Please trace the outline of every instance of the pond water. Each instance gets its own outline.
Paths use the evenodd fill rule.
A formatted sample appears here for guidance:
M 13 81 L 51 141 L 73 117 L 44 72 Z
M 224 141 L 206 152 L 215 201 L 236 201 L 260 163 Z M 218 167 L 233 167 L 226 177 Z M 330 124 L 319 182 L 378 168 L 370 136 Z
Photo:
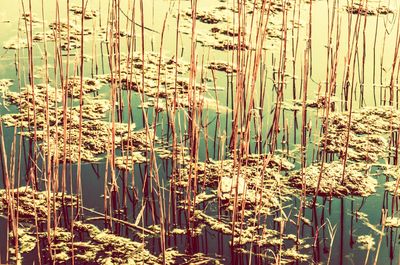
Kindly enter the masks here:
M 400 31 L 399 7 L 396 0 L 369 1 L 233 0 L 210 1 L 159 0 L 39 1 L 23 0 L 7 4 L 0 13 L 0 80 L 2 127 L 1 135 L 0 224 L 0 263 L 13 264 L 49 263 L 92 264 L 400 264 L 400 218 L 397 193 L 400 177 L 398 158 L 400 120 L 398 90 Z

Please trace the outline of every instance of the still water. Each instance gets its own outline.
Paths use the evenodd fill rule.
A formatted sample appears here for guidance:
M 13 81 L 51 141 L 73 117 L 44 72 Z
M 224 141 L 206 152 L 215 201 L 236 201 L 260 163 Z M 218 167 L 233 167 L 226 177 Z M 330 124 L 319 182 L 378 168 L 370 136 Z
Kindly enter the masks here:
M 368 1 L 367 9 L 374 10 L 375 14 L 363 15 L 361 9 L 352 15 L 346 8 L 350 1 L 266 1 L 267 16 L 259 11 L 263 1 L 237 1 L 244 4 L 241 16 L 231 10 L 240 9 L 236 1 L 177 1 L 157 0 L 143 1 L 87 1 L 87 10 L 96 10 L 96 16 L 85 20 L 83 25 L 92 32 L 84 36 L 82 48 L 58 50 L 54 41 L 32 43 L 32 57 L 27 49 L 1 49 L 0 79 L 10 79 L 14 82 L 7 90 L 16 93 L 33 81 L 29 79 L 29 56 L 33 58 L 35 85 L 45 82 L 46 61 L 50 83 L 54 87 L 60 87 L 60 68 L 69 69 L 70 76 L 83 76 L 103 81 L 100 89 L 85 96 L 90 99 L 98 98 L 113 102 L 113 83 L 102 80 L 101 76 L 115 71 L 111 31 L 116 25 L 111 20 L 114 4 L 118 3 L 118 29 L 129 34 L 120 34 L 118 53 L 125 55 L 131 52 L 160 54 L 168 60 L 189 64 L 192 58 L 196 65 L 196 77 L 192 78 L 207 89 L 200 93 L 205 103 L 198 113 L 199 133 L 196 155 L 199 162 L 228 158 L 235 116 L 238 74 L 210 69 L 205 66 L 215 61 L 227 63 L 235 69 L 238 58 L 243 60 L 239 69 L 246 78 L 247 90 L 242 96 L 246 107 L 250 101 L 250 72 L 254 66 L 253 56 L 260 51 L 259 67 L 254 75 L 254 114 L 250 127 L 250 153 L 267 153 L 271 151 L 269 131 L 273 123 L 275 110 L 279 107 L 277 145 L 277 153 L 289 154 L 288 159 L 299 171 L 301 164 L 302 123 L 307 124 L 305 166 L 321 161 L 322 152 L 319 147 L 325 109 L 307 106 L 307 117 L 303 122 L 302 96 L 307 79 L 307 99 L 313 101 L 325 94 L 334 77 L 331 111 L 337 112 L 388 105 L 389 87 L 392 81 L 395 90 L 393 104 L 397 107 L 398 97 L 397 85 L 398 69 L 397 51 L 399 36 L 398 2 L 394 1 Z M 382 210 L 388 209 L 388 216 L 399 218 L 398 201 L 384 187 L 390 179 L 382 174 L 382 165 L 394 164 L 392 157 L 382 156 L 371 165 L 370 175 L 377 179 L 376 192 L 367 197 L 349 196 L 328 198 L 318 197 L 316 207 L 300 207 L 301 191 L 293 189 L 289 200 L 280 202 L 281 207 L 262 217 L 259 224 L 271 230 L 280 231 L 282 226 L 274 218 L 287 216 L 284 235 L 300 235 L 301 243 L 296 245 L 294 240 L 285 240 L 282 247 L 270 243 L 258 248 L 254 242 L 235 248 L 231 247 L 232 235 L 221 232 L 210 225 L 196 224 L 203 227 L 200 234 L 169 234 L 166 238 L 166 248 L 173 248 L 191 258 L 198 252 L 211 259 L 203 263 L 220 262 L 224 264 L 268 264 L 273 262 L 311 264 L 399 264 L 399 228 L 382 228 Z M 155 159 L 160 191 L 146 183 L 149 165 L 145 163 L 134 165 L 131 171 L 109 169 L 112 151 L 100 153 L 96 162 L 66 163 L 66 192 L 76 194 L 79 185 L 82 203 L 85 209 L 79 219 L 102 228 L 106 226 L 119 235 L 145 244 L 146 248 L 162 262 L 162 244 L 158 236 L 141 239 L 136 232 L 118 222 L 105 224 L 104 218 L 91 210 L 101 213 L 107 212 L 116 218 L 148 228 L 159 224 L 160 204 L 164 207 L 164 218 L 168 231 L 178 228 L 187 231 L 187 212 L 178 201 L 186 198 L 187 190 L 183 187 L 171 189 L 172 170 L 174 163 L 170 157 L 164 159 L 158 154 Z M 137 91 L 121 90 L 115 107 L 116 117 L 109 109 L 100 120 L 107 121 L 134 122 L 137 130 L 146 128 L 142 111 L 146 112 L 151 130 L 155 127 L 159 148 L 167 149 L 172 143 L 171 123 L 175 123 L 179 143 L 191 150 L 188 106 L 183 103 L 173 116 L 164 109 L 158 112 L 150 103 L 148 109 L 140 107 L 147 102 L 154 102 L 150 93 L 141 94 Z M 49 25 L 58 19 L 65 21 L 69 18 L 79 29 L 82 17 L 67 10 L 67 2 L 49 1 L 24 1 L 7 3 L 0 13 L 1 32 L 0 42 L 5 46 L 20 39 L 20 44 L 26 42 L 31 24 L 22 19 L 24 13 L 30 13 L 38 21 L 32 24 L 32 33 L 49 32 Z M 19 138 L 22 128 L 4 127 L 4 147 L 8 159 L 2 159 L 0 187 L 5 189 L 4 162 L 12 161 L 16 146 L 22 146 L 16 169 L 14 187 L 25 185 L 32 166 L 31 147 L 35 145 L 29 137 Z M 0 239 L 1 263 L 16 263 L 6 245 L 14 246 L 9 236 L 8 215 L 6 210 L 0 219 L 1 231 Z M 237 31 L 240 23 L 249 47 L 240 58 L 238 50 L 227 49 L 222 44 L 237 41 L 237 35 L 220 34 L 224 29 Z M 199 204 L 198 209 L 215 218 L 222 213 L 224 220 L 230 220 L 231 210 L 221 209 L 219 199 Z M 45 154 L 34 161 L 39 170 L 37 188 L 46 190 L 45 159 Z M 40 260 L 37 247 L 22 255 L 21 263 L 52 262 L 47 258 Z M 1 114 L 19 113 L 16 104 L 7 103 L 7 91 L 2 91 L 4 99 L 0 107 Z M 298 260 L 284 256 L 277 258 L 281 250 L 295 248 L 307 258 Z M 264 25 L 266 18 L 268 31 L 261 49 L 257 45 L 257 25 Z M 370 235 L 376 243 L 368 253 L 357 240 L 362 235 Z M 299 208 L 303 209 L 304 221 L 300 227 L 296 225 Z M 190 13 L 197 4 L 198 15 L 194 28 Z M 61 165 L 53 169 L 60 182 L 63 170 Z M 216 187 L 200 187 L 207 194 L 212 194 Z M 79 106 L 79 97 L 69 101 L 70 107 Z M 113 175 L 120 192 L 112 193 Z M 379 7 L 387 7 L 394 12 L 377 13 Z M 324 160 L 341 160 L 337 155 L 327 155 Z M 26 220 L 19 225 L 31 227 L 34 223 Z M 70 1 L 70 6 L 82 6 L 80 1 Z M 65 213 L 58 216 L 60 220 L 71 218 Z M 115 155 L 125 154 L 120 148 L 115 150 Z M 105 192 L 109 209 L 104 210 Z M 69 227 L 68 221 L 60 221 L 61 226 Z M 145 29 L 140 28 L 142 12 Z M 139 80 L 142 74 L 139 70 L 134 74 Z M 38 230 L 47 231 L 43 222 Z M 278 91 L 281 86 L 283 94 L 279 100 Z M 81 69 L 81 51 L 85 58 Z M 284 76 L 284 84 L 279 83 L 280 76 Z M 181 76 L 189 78 L 189 70 Z M 292 173 L 281 172 L 284 177 Z M 345 77 L 349 68 L 350 78 Z M 312 202 L 312 195 L 305 200 Z M 175 77 L 166 75 L 167 80 Z

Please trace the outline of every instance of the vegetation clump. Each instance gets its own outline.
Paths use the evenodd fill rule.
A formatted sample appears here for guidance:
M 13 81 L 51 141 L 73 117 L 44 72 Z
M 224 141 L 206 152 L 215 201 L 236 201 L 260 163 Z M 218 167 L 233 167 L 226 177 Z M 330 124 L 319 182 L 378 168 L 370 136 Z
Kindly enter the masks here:
M 225 62 L 215 61 L 209 63 L 208 68 L 213 70 L 220 71 L 228 73 L 234 73 L 236 72 L 236 68 L 232 66 Z
M 227 235 L 234 235 L 233 240 L 230 242 L 233 246 L 241 248 L 249 244 L 259 247 L 282 247 L 278 254 L 289 261 L 299 260 L 304 261 L 310 257 L 306 254 L 300 254 L 298 251 L 285 246 L 295 243 L 299 246 L 298 250 L 303 248 L 303 241 L 296 242 L 296 235 L 281 233 L 274 229 L 270 229 L 265 225 L 257 224 L 257 221 L 251 218 L 246 219 L 246 222 L 237 222 L 234 229 L 232 225 L 232 222 L 221 219 L 215 218 L 207 214 L 200 210 L 195 210 L 194 216 L 197 223 L 204 223 L 211 229 Z
M 375 243 L 374 238 L 370 235 L 359 235 L 357 239 L 357 243 L 360 244 L 360 248 L 364 250 L 374 250 Z
M 74 262 L 105 264 L 159 264 L 159 259 L 147 250 L 144 243 L 137 242 L 125 237 L 118 236 L 105 229 L 101 230 L 93 224 L 84 223 L 80 221 L 75 221 L 73 233 L 69 230 L 59 227 L 52 229 L 51 234 L 52 243 L 50 248 L 48 245 L 43 249 L 44 257 L 50 258 L 57 263 L 62 263 L 71 261 L 72 257 L 72 247 L 74 250 Z M 51 248 L 52 253 L 51 257 L 48 257 L 48 253 Z M 45 237 L 47 233 L 41 233 L 41 237 Z
M 195 18 L 201 22 L 203 23 L 210 24 L 216 24 L 222 22 L 227 22 L 227 19 L 222 12 L 203 11 L 199 11 L 195 14 Z M 187 17 L 191 19 L 192 15 L 192 13 L 191 11 L 187 11 L 185 14 Z
M 327 130 L 320 139 L 320 146 L 325 149 L 328 153 L 336 153 L 343 159 L 346 155 L 348 160 L 357 161 L 376 162 L 381 158 L 385 156 L 389 149 L 388 134 L 392 131 L 397 130 L 400 126 L 400 112 L 391 107 L 381 107 L 377 108 L 364 108 L 351 113 L 351 120 L 349 125 L 349 112 L 339 113 L 335 112 L 330 115 L 328 119 L 328 126 Z
M 81 91 L 80 78 L 78 77 L 71 77 L 68 79 L 67 90 L 68 96 L 71 97 L 78 98 L 80 95 Z M 101 87 L 101 83 L 97 80 L 89 78 L 83 78 L 82 87 L 82 95 L 84 95 L 90 93 L 97 92 Z
M 79 157 L 85 161 L 95 162 L 101 159 L 100 155 L 106 152 L 111 146 L 112 141 L 117 148 L 128 142 L 129 137 L 133 138 L 128 143 L 138 151 L 148 150 L 149 142 L 153 138 L 149 138 L 141 131 L 135 131 L 135 124 L 117 123 L 113 123 L 103 120 L 110 109 L 110 105 L 109 101 L 87 96 L 83 97 L 82 114 L 82 118 L 80 118 L 81 111 L 80 106 L 75 106 L 65 109 L 61 106 L 63 90 L 45 84 L 38 84 L 33 89 L 30 87 L 23 88 L 20 92 L 5 92 L 4 97 L 6 101 L 17 106 L 20 113 L 6 114 L 1 117 L 7 126 L 17 126 L 28 130 L 22 131 L 21 134 L 39 141 L 39 145 L 46 155 L 50 152 L 52 157 L 61 161 L 65 158 L 68 161 L 74 163 L 78 161 Z M 83 88 L 84 94 L 99 90 L 99 81 L 90 79 L 84 79 Z M 70 79 L 71 82 L 67 93 L 72 96 L 77 96 L 76 88 L 80 91 L 78 79 Z M 64 136 L 64 123 L 66 123 L 68 130 Z M 79 140 L 80 136 L 82 144 L 79 149 Z M 112 139 L 112 130 L 116 133 Z M 34 117 L 32 113 L 36 113 Z M 36 126 L 35 130 L 32 129 Z
M 354 14 L 358 14 L 366 16 L 369 15 L 382 15 L 393 14 L 393 10 L 386 6 L 379 3 L 379 6 L 375 6 L 373 2 L 368 2 L 368 7 L 366 4 L 362 3 L 358 3 L 352 2 L 353 3 L 346 6 L 346 11 L 349 13 Z
M 289 242 L 296 242 L 292 234 L 282 234 L 278 231 L 258 222 L 259 216 L 272 216 L 274 212 L 279 210 L 284 202 L 288 201 L 292 190 L 287 184 L 287 178 L 279 172 L 293 169 L 294 165 L 285 158 L 279 156 L 257 155 L 243 156 L 242 166 L 230 159 L 217 161 L 211 160 L 206 162 L 188 163 L 179 171 L 180 180 L 176 183 L 178 187 L 186 187 L 189 181 L 197 181 L 197 186 L 203 187 L 204 191 L 196 195 L 193 206 L 193 220 L 197 225 L 204 224 L 210 229 L 228 235 L 234 235 L 232 244 L 237 247 L 244 247 L 249 244 L 259 247 L 283 246 Z M 283 248 L 280 254 L 288 260 L 303 260 L 308 258 L 306 254 L 295 253 L 289 248 Z M 207 208 L 218 207 L 222 212 L 215 218 L 216 214 L 202 209 L 202 205 L 207 205 Z M 230 217 L 234 212 L 238 213 L 240 220 L 233 225 Z M 179 202 L 184 207 L 188 206 L 186 201 Z
M 232 203 L 236 196 L 239 202 L 263 214 L 268 214 L 273 209 L 280 206 L 282 201 L 287 200 L 287 196 L 290 192 L 286 183 L 286 177 L 280 174 L 280 170 L 289 170 L 295 166 L 284 158 L 275 156 L 267 162 L 266 157 L 258 155 L 250 155 L 244 164 L 240 166 L 232 160 L 228 159 L 227 160 L 191 163 L 187 164 L 180 171 L 181 180 L 176 184 L 180 186 L 186 186 L 190 175 L 193 182 L 195 174 L 199 185 L 215 189 L 220 199 L 225 200 L 231 211 L 232 209 Z
M 222 264 L 219 258 L 214 258 L 206 256 L 204 253 L 198 253 L 192 254 L 190 255 L 181 253 L 177 250 L 172 248 L 165 250 L 165 259 L 166 264 L 200 264 L 212 264 L 217 265 Z
M 29 233 L 29 228 L 24 228 L 18 227 L 20 228 L 17 228 L 18 239 L 19 247 L 18 252 L 21 253 L 28 253 L 32 251 L 36 246 L 36 238 Z M 14 235 L 11 231 L 10 233 L 10 237 L 14 239 Z M 15 249 L 13 249 L 12 252 L 15 252 Z
M 3 94 L 8 92 L 9 87 L 13 85 L 13 80 L 9 79 L 0 79 L 0 93 L 4 93 Z
M 121 156 L 115 157 L 115 165 L 118 169 L 128 171 L 132 171 L 133 169 L 134 164 L 139 164 L 148 162 L 145 156 L 143 156 L 141 152 L 133 152 L 126 156 Z
M 7 208 L 13 209 L 18 212 L 19 218 L 27 220 L 34 220 L 35 217 L 39 220 L 46 220 L 48 212 L 48 203 L 50 204 L 50 208 L 58 210 L 60 207 L 65 206 L 71 205 L 76 199 L 74 196 L 65 194 L 59 193 L 50 193 L 50 198 L 47 191 L 37 191 L 28 186 L 21 186 L 21 187 L 7 191 L 6 189 L 0 189 L 0 208 L 2 212 L 7 212 Z
M 306 192 L 313 195 L 316 191 L 321 196 L 331 196 L 340 197 L 348 195 L 352 195 L 366 197 L 372 194 L 376 191 L 377 180 L 370 176 L 369 175 L 369 168 L 367 165 L 359 163 L 348 163 L 345 168 L 340 160 L 329 163 L 324 163 L 323 167 L 319 164 L 311 165 L 304 169 L 304 173 L 300 170 L 290 174 L 289 184 L 300 189 L 302 188 L 302 183 L 305 183 Z
M 98 11 L 94 10 L 85 9 L 84 18 L 87 19 L 92 19 L 96 17 L 97 17 L 97 12 Z M 75 15 L 81 15 L 82 13 L 82 7 L 78 6 L 72 6 L 71 8 L 70 6 L 70 11 Z

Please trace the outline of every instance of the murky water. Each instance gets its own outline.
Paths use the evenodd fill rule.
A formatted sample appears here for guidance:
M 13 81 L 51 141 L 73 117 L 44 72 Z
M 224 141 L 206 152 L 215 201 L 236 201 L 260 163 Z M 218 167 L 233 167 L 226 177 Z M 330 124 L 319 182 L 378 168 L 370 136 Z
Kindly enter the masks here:
M 180 106 L 173 115 L 161 107 L 156 111 L 153 91 L 120 90 L 114 114 L 111 110 L 94 112 L 89 115 L 104 114 L 99 120 L 106 122 L 114 120 L 126 124 L 132 119 L 136 131 L 146 128 L 141 107 L 144 98 L 149 127 L 157 133 L 155 163 L 136 163 L 131 171 L 114 170 L 110 162 L 113 152 L 108 145 L 97 155 L 98 161 L 83 161 L 80 172 L 76 162 L 52 168 L 51 172 L 60 182 L 60 192 L 63 172 L 67 172 L 65 180 L 67 194 L 77 194 L 81 188 L 82 212 L 75 220 L 93 224 L 102 229 L 106 227 L 116 234 L 145 244 L 145 248 L 162 263 L 162 242 L 159 235 L 161 211 L 167 232 L 165 248 L 178 250 L 182 255 L 173 262 L 240 264 L 298 263 L 305 264 L 399 264 L 399 224 L 382 228 L 382 215 L 399 218 L 398 198 L 385 189 L 385 183 L 394 179 L 381 173 L 387 164 L 395 164 L 399 132 L 396 126 L 379 134 L 389 141 L 384 152 L 376 152 L 377 159 L 360 161 L 371 169 L 361 173 L 377 180 L 376 191 L 367 197 L 353 196 L 351 192 L 340 198 L 318 197 L 315 207 L 311 207 L 313 195 L 306 196 L 307 207 L 301 207 L 301 191 L 284 182 L 295 170 L 301 170 L 302 125 L 303 121 L 302 94 L 307 79 L 307 100 L 318 104 L 307 107 L 305 165 L 336 160 L 343 161 L 342 154 L 323 153 L 320 140 L 324 132 L 322 128 L 327 109 L 337 112 L 389 105 L 390 87 L 394 88 L 393 109 L 398 107 L 398 65 L 396 51 L 399 35 L 398 3 L 394 1 L 368 1 L 368 9 L 377 11 L 378 6 L 388 6 L 393 12 L 368 15 L 352 14 L 346 11 L 347 1 L 312 1 L 312 18 L 309 18 L 310 2 L 286 1 L 287 12 L 280 11 L 281 1 L 270 1 L 268 33 L 262 49 L 257 49 L 256 36 L 260 16 L 261 1 L 256 1 L 258 9 L 252 11 L 252 1 L 248 1 L 241 23 L 246 22 L 246 38 L 251 35 L 250 49 L 243 51 L 243 64 L 239 69 L 246 72 L 246 88 L 241 107 L 250 105 L 251 74 L 254 65 L 253 56 L 260 50 L 260 66 L 255 73 L 253 106 L 250 127 L 250 153 L 268 153 L 272 150 L 269 131 L 273 124 L 275 108 L 280 107 L 275 152 L 295 166 L 289 170 L 271 168 L 271 192 L 278 202 L 271 202 L 268 214 L 259 214 L 251 202 L 239 209 L 243 214 L 237 236 L 249 239 L 249 243 L 231 247 L 232 235 L 211 223 L 217 220 L 231 229 L 233 199 L 219 199 L 222 180 L 230 171 L 226 169 L 218 181 L 198 179 L 197 190 L 170 181 L 178 176 L 188 183 L 184 170 L 189 170 L 196 178 L 202 174 L 189 167 L 188 161 L 179 164 L 180 174 L 172 175 L 175 164 L 169 152 L 164 160 L 162 150 L 171 149 L 173 134 L 170 124 L 174 123 L 179 144 L 188 148 L 185 157 L 189 157 L 193 136 L 189 126 L 189 94 L 182 88 Z M 196 24 L 196 79 L 199 84 L 199 100 L 204 99 L 204 105 L 197 114 L 198 131 L 196 156 L 199 163 L 231 158 L 229 148 L 237 106 L 237 75 L 203 67 L 214 61 L 222 61 L 237 66 L 238 51 L 222 48 L 224 44 L 237 41 L 237 37 L 221 34 L 222 30 L 238 27 L 238 14 L 231 11 L 238 8 L 236 1 L 207 1 L 197 2 L 198 18 Z M 151 52 L 165 56 L 165 66 L 187 63 L 188 70 L 179 77 L 190 78 L 189 65 L 191 58 L 191 1 L 143 1 L 145 27 L 143 40 L 140 25 L 140 1 L 120 1 L 119 30 L 136 34 L 131 37 L 121 34 L 119 49 L 122 54 L 129 54 L 129 44 L 140 62 L 143 47 L 147 58 Z M 88 1 L 87 8 L 98 11 L 96 18 L 85 20 L 84 26 L 92 32 L 84 36 L 83 51 L 85 58 L 83 76 L 102 81 L 100 90 L 86 95 L 85 104 L 97 98 L 112 101 L 113 82 L 103 76 L 119 68 L 109 62 L 116 58 L 110 55 L 112 35 L 106 35 L 114 24 L 107 23 L 115 1 Z M 18 136 L 24 129 L 4 126 L 4 145 L 8 161 L 2 156 L 0 188 L 5 188 L 5 161 L 15 186 L 33 185 L 29 180 L 32 168 L 36 168 L 38 190 L 46 190 L 46 155 L 32 159 L 33 138 Z M 44 83 L 45 78 L 41 73 L 47 57 L 49 85 L 60 88 L 60 68 L 69 69 L 70 76 L 80 76 L 80 48 L 70 50 L 69 66 L 66 66 L 67 50 L 56 50 L 54 41 L 46 43 L 33 42 L 34 84 Z M 28 49 L 3 49 L 0 56 L 0 79 L 12 79 L 14 84 L 4 91 L 0 110 L 2 115 L 19 112 L 17 104 L 8 102 L 8 91 L 18 93 L 20 88 L 30 84 Z M 0 42 L 5 45 L 19 36 L 22 42 L 26 41 L 26 32 L 30 25 L 20 18 L 29 10 L 29 1 L 8 3 L 0 15 L 1 30 Z M 173 87 L 175 76 L 167 72 L 162 80 L 157 78 L 159 60 L 148 62 L 146 87 L 165 89 L 166 97 L 160 97 L 160 102 L 171 104 L 174 93 L 168 94 L 167 87 Z M 80 15 L 69 12 L 65 2 L 53 2 L 44 4 L 45 28 L 56 19 L 58 3 L 61 20 L 66 21 L 68 12 L 72 21 L 80 28 Z M 16 263 L 6 245 L 14 246 L 6 220 L 11 218 L 6 209 L 1 215 L 0 263 Z M 22 255 L 22 264 L 51 263 L 51 257 L 45 255 L 46 238 L 42 236 L 40 245 L 43 252 L 39 256 L 37 246 Z M 193 214 L 188 220 L 188 190 L 192 196 L 194 191 L 215 197 L 193 206 L 200 215 Z M 71 208 L 57 212 L 59 226 L 70 229 Z M 20 227 L 30 227 L 30 233 L 47 231 L 45 219 L 36 230 L 32 219 L 20 221 Z M 106 263 L 106 256 L 120 256 L 109 250 L 88 261 L 94 263 Z M 141 237 L 140 231 L 128 226 L 133 223 L 155 232 L 156 236 Z M 335 89 L 330 107 L 318 102 L 318 98 L 326 97 L 328 89 Z M 42 4 L 33 0 L 32 13 L 41 21 Z M 368 251 L 360 241 L 360 236 L 369 236 L 375 242 Z M 140 86 L 142 71 L 138 68 L 131 78 Z M 77 231 L 76 240 L 86 241 L 91 234 Z M 43 23 L 33 23 L 33 33 L 43 32 Z M 149 146 L 136 150 L 150 160 Z M 133 32 L 127 16 L 131 19 L 133 13 L 137 25 Z M 308 28 L 311 28 L 311 49 L 307 50 Z M 67 102 L 79 109 L 79 97 Z M 259 239 L 251 241 L 246 233 L 261 235 Z M 104 211 L 115 219 L 104 223 Z M 180 8 L 179 34 L 176 34 L 178 8 Z M 287 38 L 282 38 L 284 30 L 283 21 L 287 21 Z M 127 155 L 120 147 L 115 152 L 116 156 Z M 382 120 L 364 123 L 373 128 Z M 281 86 L 283 92 L 280 104 L 276 104 Z M 256 183 L 247 183 L 249 189 L 258 189 Z M 204 253 L 197 261 L 192 259 L 196 253 Z M 298 226 L 299 208 L 304 217 Z M 214 219 L 202 221 L 201 213 Z M 54 261 L 71 263 L 71 259 L 59 260 L 53 257 Z M 283 86 L 279 82 L 280 75 L 285 75 Z M 61 53 L 62 63 L 57 62 L 57 53 Z M 365 153 L 375 155 L 370 149 L 364 148 Z M 77 1 L 71 1 L 70 6 L 82 4 Z M 261 165 L 254 162 L 253 167 L 260 169 Z M 85 262 L 77 256 L 76 263 Z M 346 84 L 346 69 L 350 74 Z M 309 68 L 304 65 L 309 57 Z M 304 79 L 306 68 L 310 71 Z M 358 138 L 365 133 L 355 133 Z M 213 169 L 207 174 L 214 176 Z M 99 141 L 109 140 L 107 136 Z

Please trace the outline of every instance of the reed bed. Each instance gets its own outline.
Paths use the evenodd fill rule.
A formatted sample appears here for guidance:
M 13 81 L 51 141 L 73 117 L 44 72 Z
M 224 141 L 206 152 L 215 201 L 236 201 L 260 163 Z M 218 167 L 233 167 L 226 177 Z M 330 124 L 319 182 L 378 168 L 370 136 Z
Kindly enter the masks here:
M 2 60 L 13 67 L 0 72 L 0 150 L 1 156 L 0 225 L 5 231 L 0 239 L 0 263 L 11 264 L 31 263 L 106 264 L 340 264 L 377 264 L 400 263 L 398 235 L 400 225 L 398 192 L 400 180 L 398 163 L 400 132 L 398 91 L 400 31 L 399 7 L 388 1 L 342 1 L 263 0 L 211 1 L 76 0 L 41 2 L 23 0 L 15 4 L 15 18 L 0 22 L 15 28 L 16 34 L 9 40 L 4 32 Z

